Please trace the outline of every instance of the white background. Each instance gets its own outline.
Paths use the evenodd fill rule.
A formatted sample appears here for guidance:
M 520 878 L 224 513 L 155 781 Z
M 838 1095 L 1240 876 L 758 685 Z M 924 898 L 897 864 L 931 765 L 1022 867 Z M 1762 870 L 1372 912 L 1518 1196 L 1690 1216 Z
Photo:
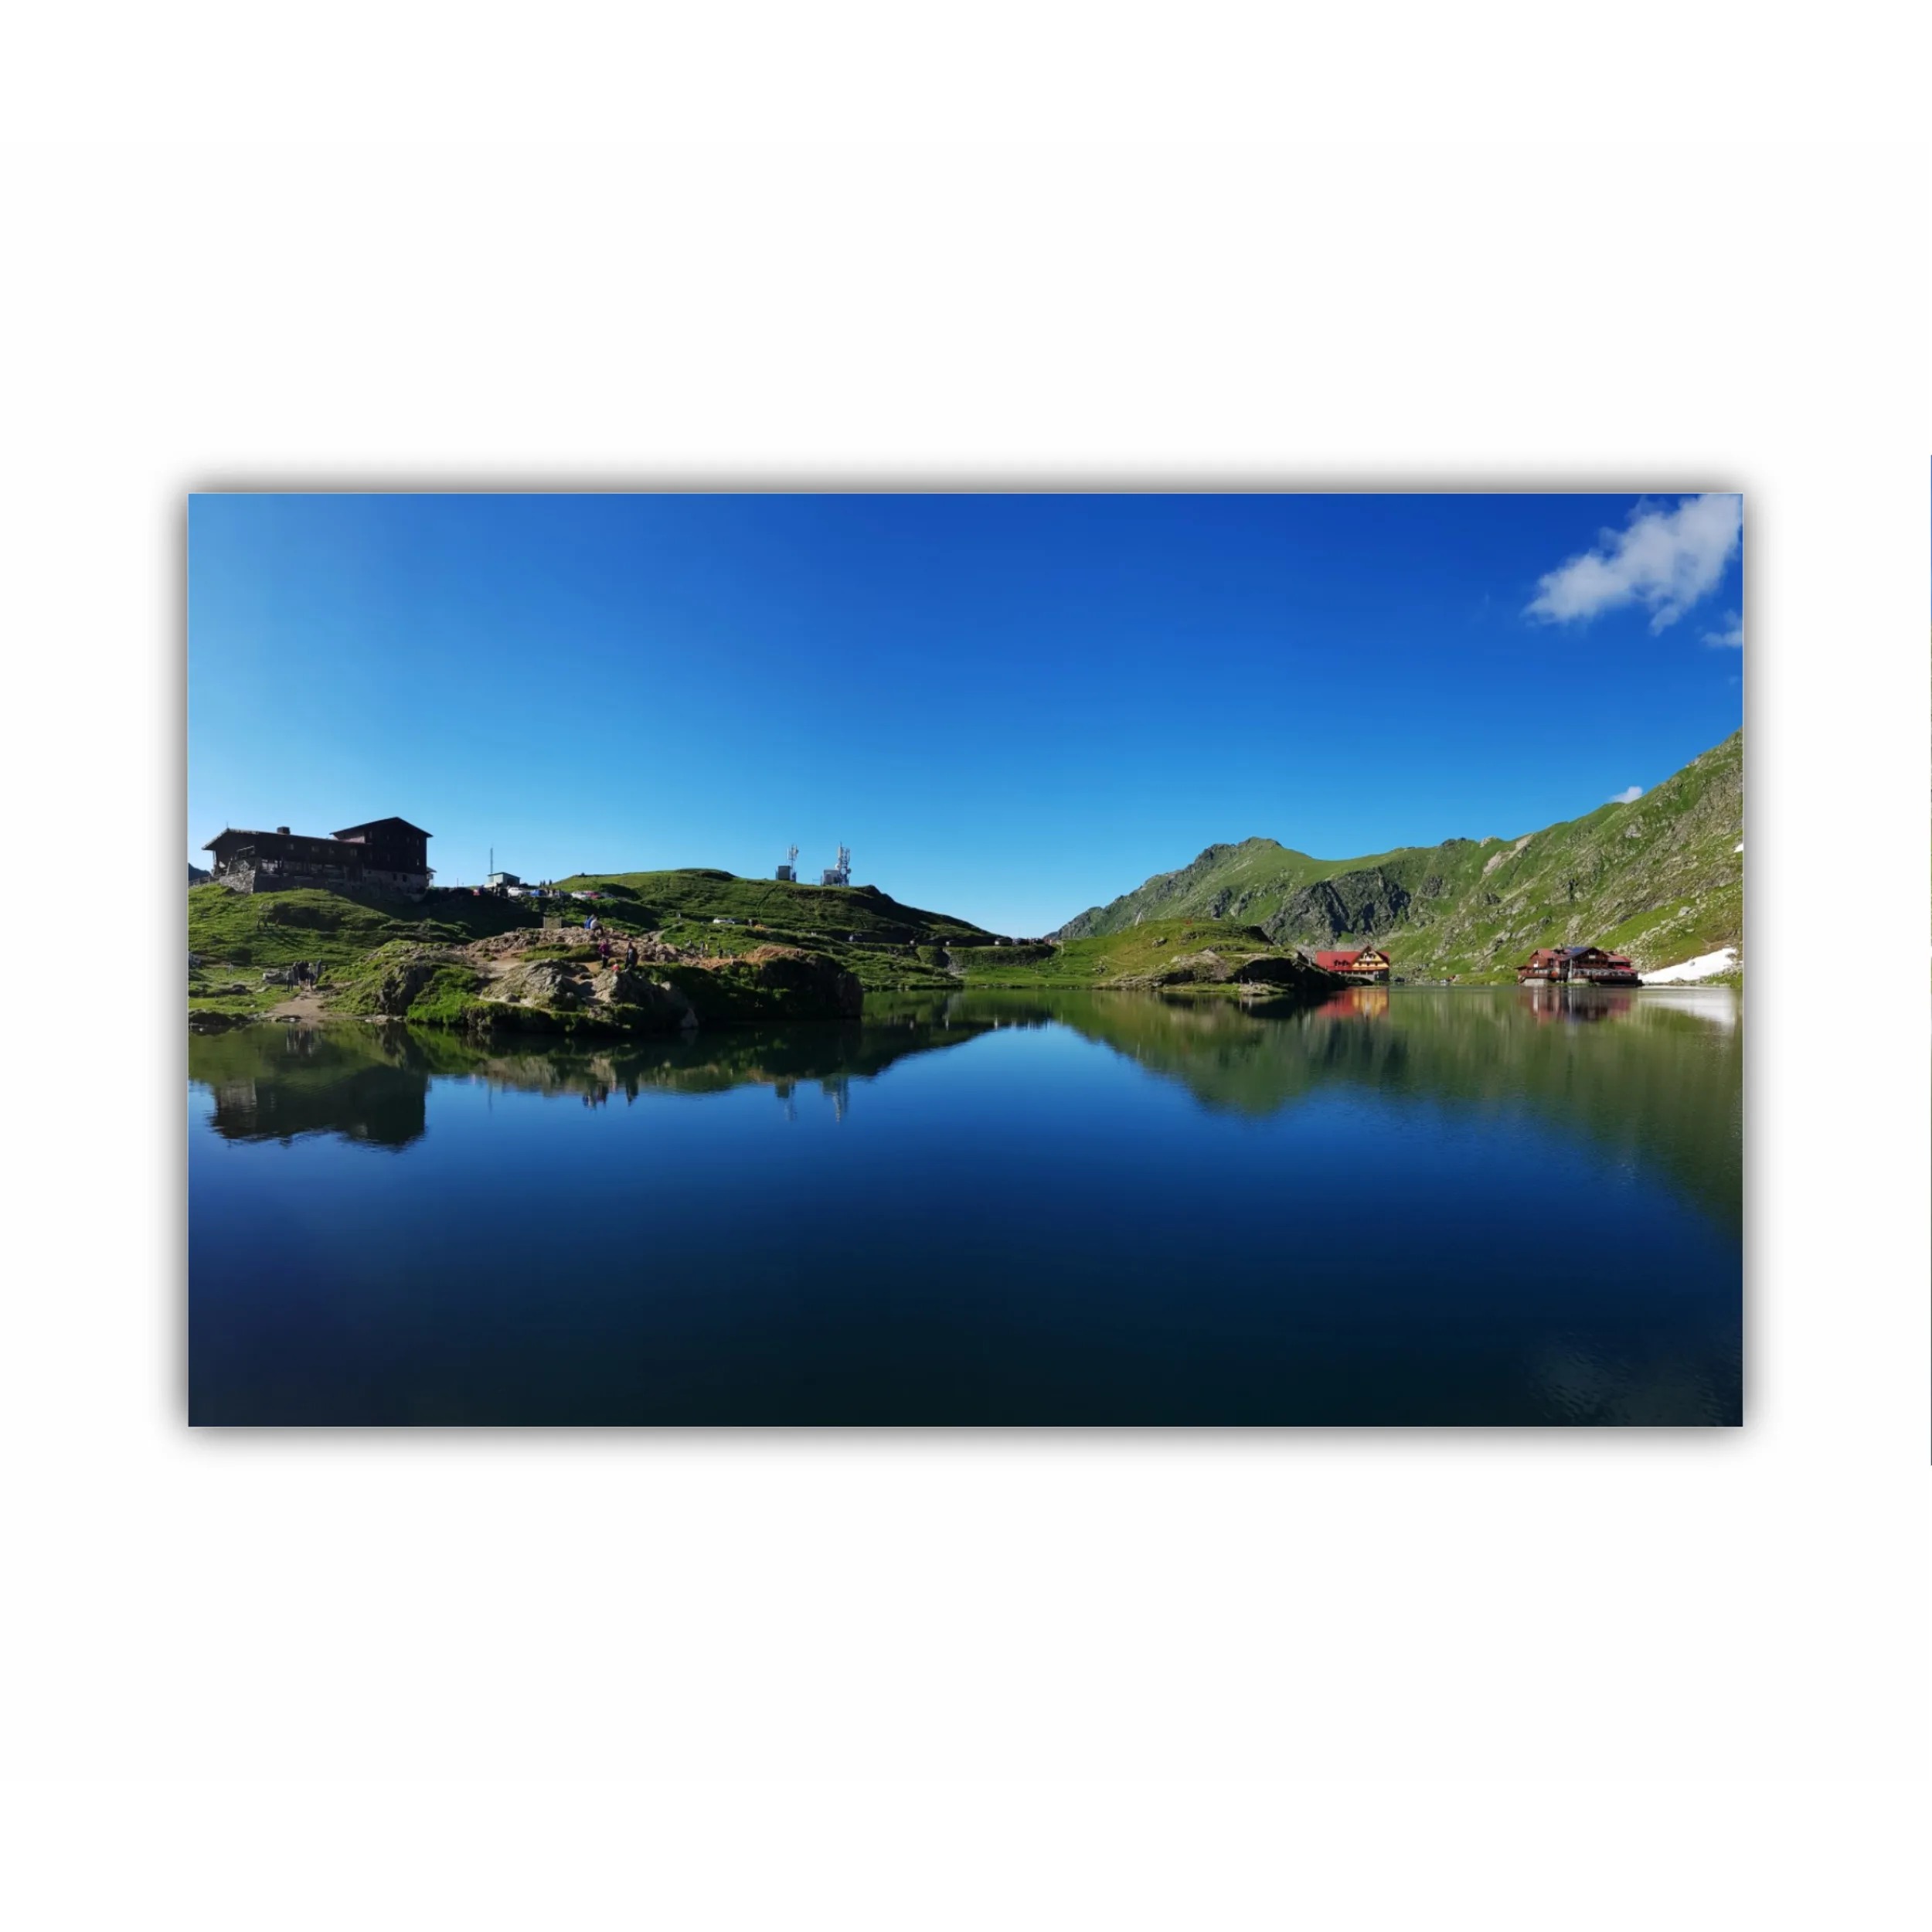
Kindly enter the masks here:
M 15 35 L 0 94 L 14 147 L 1 186 L 12 936 L 0 960 L 11 1026 L 0 1607 L 0 1903 L 21 1925 L 1250 1926 L 1918 1925 L 1927 1892 L 1908 1831 L 1927 1798 L 1928 1518 L 1927 155 L 1914 122 L 1926 49 L 1883 11 L 1842 6 L 1794 38 L 1682 6 L 1364 12 L 1360 26 L 1233 9 L 692 10 L 686 15 L 209 9 L 90 13 Z M 180 869 L 183 495 L 191 487 L 338 481 L 459 484 L 1738 487 L 1747 494 L 1749 964 L 1748 1421 L 1736 1433 L 191 1435 L 184 1420 Z M 264 730 L 301 729 L 295 678 L 262 698 Z

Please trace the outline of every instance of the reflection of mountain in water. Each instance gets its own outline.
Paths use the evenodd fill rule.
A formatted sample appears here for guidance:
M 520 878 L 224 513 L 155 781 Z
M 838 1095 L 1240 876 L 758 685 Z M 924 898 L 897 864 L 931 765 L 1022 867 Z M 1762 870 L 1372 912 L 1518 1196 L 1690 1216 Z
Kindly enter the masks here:
M 753 1083 L 769 1085 L 788 1107 L 801 1083 L 816 1081 L 842 1119 L 849 1104 L 850 1081 L 872 1078 L 903 1057 L 965 1043 L 981 1032 L 1016 1022 L 1004 1015 L 977 1020 L 951 1014 L 943 998 L 858 1022 L 737 1029 L 595 1049 L 522 1042 L 506 1050 L 439 1031 L 363 1025 L 284 1029 L 260 1025 L 189 1037 L 189 1077 L 214 1095 L 213 1129 L 225 1138 L 243 1140 L 283 1139 L 318 1132 L 393 1148 L 406 1145 L 425 1132 L 427 1092 L 432 1077 L 480 1078 L 498 1088 L 577 1098 L 592 1106 L 655 1090 L 703 1094 Z
M 1328 1090 L 1366 1090 L 1379 1099 L 1480 1111 L 1522 1111 L 1553 1131 L 1592 1143 L 1617 1159 L 1654 1165 L 1734 1226 L 1740 1218 L 1741 1034 L 1734 997 L 1722 990 L 1690 998 L 1604 989 L 1543 987 L 1487 992 L 1351 988 L 1320 1008 L 1117 992 L 1036 994 L 988 991 L 869 1001 L 863 1022 L 721 1031 L 597 1049 L 519 1042 L 507 1051 L 445 1032 L 369 1026 L 283 1031 L 259 1026 L 189 1039 L 189 1075 L 214 1092 L 214 1131 L 231 1139 L 267 1139 L 319 1132 L 396 1148 L 424 1132 L 427 1088 L 432 1077 L 468 1077 L 504 1088 L 603 1104 L 655 1090 L 701 1094 L 763 1083 L 791 1113 L 799 1087 L 815 1082 L 841 1118 L 851 1103 L 851 1083 L 873 1078 L 903 1058 L 960 1046 L 997 1029 L 1063 1025 L 1185 1089 L 1206 1108 L 1264 1117 Z
M 1658 1165 L 1690 1193 L 1736 1224 L 1741 1218 L 1741 1034 L 1734 997 L 1723 988 L 1706 992 L 1695 1002 L 1600 988 L 1537 988 L 1560 1000 L 1535 1000 L 1524 990 L 1386 990 L 1357 988 L 1316 1009 L 1187 1001 L 1116 992 L 1058 995 L 1049 1003 L 993 992 L 961 995 L 960 1019 L 991 1019 L 996 1002 L 1061 1022 L 1161 1077 L 1179 1082 L 1204 1106 L 1256 1116 L 1270 1114 L 1330 1087 L 1369 1089 L 1379 1097 L 1477 1111 L 1526 1110 L 1554 1131 L 1592 1142 L 1617 1158 Z

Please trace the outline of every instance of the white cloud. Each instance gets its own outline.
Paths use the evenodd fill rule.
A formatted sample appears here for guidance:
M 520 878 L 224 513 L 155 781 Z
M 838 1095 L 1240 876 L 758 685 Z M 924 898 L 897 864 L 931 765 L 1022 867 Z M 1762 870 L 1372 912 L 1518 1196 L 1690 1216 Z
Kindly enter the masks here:
M 1633 802 L 1643 795 L 1644 788 L 1638 785 L 1632 784 L 1622 791 L 1613 796 L 1607 802 L 1619 804 L 1625 804 Z
M 1741 613 L 1732 612 L 1726 616 L 1723 629 L 1704 631 L 1702 639 L 1706 645 L 1716 648 L 1743 648 L 1743 639 Z
M 1639 502 L 1624 529 L 1603 531 L 1594 549 L 1573 557 L 1543 577 L 1524 614 L 1539 621 L 1556 623 L 1587 621 L 1604 611 L 1637 603 L 1649 610 L 1653 634 L 1668 627 L 1715 587 L 1741 538 L 1742 498 L 1736 495 L 1704 495 L 1683 498 L 1672 509 Z

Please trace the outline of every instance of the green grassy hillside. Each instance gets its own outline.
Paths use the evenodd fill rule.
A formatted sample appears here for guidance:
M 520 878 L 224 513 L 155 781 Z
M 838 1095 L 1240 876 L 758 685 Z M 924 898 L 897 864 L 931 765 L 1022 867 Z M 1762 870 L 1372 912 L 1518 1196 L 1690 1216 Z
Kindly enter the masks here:
M 1175 975 L 1208 983 L 1214 978 L 1214 959 L 1237 969 L 1249 961 L 1274 955 L 1280 951 L 1259 927 L 1232 920 L 1179 917 L 1148 920 L 1116 933 L 1093 935 L 1053 946 L 981 948 L 949 955 L 968 985 L 1015 988 L 1093 987 L 1124 981 L 1159 979 L 1172 983 Z
M 1742 943 L 1742 733 L 1736 733 L 1629 805 L 1606 805 L 1584 817 L 1516 838 L 1460 839 L 1352 859 L 1321 861 L 1261 838 L 1209 848 L 1186 868 L 1151 879 L 1135 891 L 1070 920 L 1058 936 L 1071 943 L 1123 934 L 1142 923 L 1185 916 L 1252 923 L 1275 944 L 1315 947 L 1376 941 L 1392 953 L 1396 973 L 1414 978 L 1502 978 L 1535 946 L 1590 941 L 1628 952 L 1641 971 Z
M 418 904 L 349 891 L 315 889 L 242 896 L 214 883 L 188 891 L 189 952 L 202 964 L 190 968 L 190 1011 L 239 1018 L 278 1004 L 287 989 L 261 986 L 260 971 L 308 961 L 327 968 L 332 995 L 342 1011 L 358 1011 L 356 988 L 422 947 L 452 947 L 512 930 L 539 928 L 547 915 L 579 923 L 590 912 L 617 936 L 660 931 L 670 944 L 733 957 L 773 944 L 795 945 L 831 957 L 869 990 L 956 987 L 958 980 L 939 964 L 942 946 L 985 944 L 992 937 L 963 920 L 903 906 L 871 888 L 810 888 L 696 871 L 599 876 L 562 882 L 570 889 L 600 891 L 597 902 L 512 900 L 462 893 L 434 893 Z M 448 985 L 425 989 L 420 1018 L 432 1017 L 437 1002 L 460 1009 L 468 989 L 451 968 Z M 709 993 L 730 986 L 702 976 L 692 983 Z
M 541 922 L 522 902 L 455 894 L 435 895 L 417 906 L 384 896 L 318 889 L 261 894 L 238 894 L 217 883 L 192 886 L 188 892 L 189 951 L 240 967 L 277 967 L 304 960 L 338 966 L 357 960 L 379 945 L 400 940 L 454 945 Z
M 607 923 L 641 931 L 711 923 L 719 917 L 761 923 L 770 933 L 795 935 L 798 939 L 905 944 L 985 942 L 992 936 L 963 920 L 900 904 L 873 886 L 826 887 L 740 876 L 710 868 L 576 876 L 556 882 L 564 890 L 594 890 L 607 896 L 609 903 L 594 908 Z M 576 904 L 573 917 L 590 909 Z

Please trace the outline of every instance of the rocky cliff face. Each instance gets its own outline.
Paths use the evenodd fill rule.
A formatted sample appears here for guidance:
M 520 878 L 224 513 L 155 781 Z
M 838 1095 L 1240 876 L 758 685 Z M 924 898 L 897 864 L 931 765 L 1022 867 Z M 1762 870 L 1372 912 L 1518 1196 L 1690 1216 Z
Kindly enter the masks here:
M 1344 874 L 1293 890 L 1280 907 L 1262 920 L 1263 930 L 1276 941 L 1327 945 L 1349 936 L 1379 937 L 1399 928 L 1412 901 L 1411 893 L 1398 879 L 1378 867 Z

